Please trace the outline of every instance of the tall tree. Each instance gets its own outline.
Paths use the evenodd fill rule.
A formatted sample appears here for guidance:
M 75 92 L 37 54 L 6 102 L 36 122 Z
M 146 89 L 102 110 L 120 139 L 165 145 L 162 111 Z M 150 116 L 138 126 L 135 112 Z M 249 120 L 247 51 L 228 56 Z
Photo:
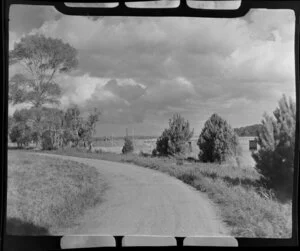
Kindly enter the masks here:
M 94 111 L 90 112 L 87 118 L 83 123 L 80 129 L 79 130 L 78 134 L 80 138 L 84 143 L 84 144 L 88 143 L 89 145 L 90 151 L 92 148 L 92 137 L 96 130 L 96 124 L 99 120 L 99 117 L 101 113 L 95 107 Z
M 65 113 L 64 120 L 65 124 L 64 125 L 65 130 L 64 132 L 64 136 L 65 144 L 67 144 L 70 142 L 75 143 L 75 145 L 78 145 L 79 139 L 79 131 L 81 128 L 83 124 L 83 120 L 80 116 L 80 111 L 77 105 L 75 105 L 73 106 L 68 108 Z
M 253 157 L 256 162 L 256 169 L 263 175 L 262 180 L 268 187 L 272 188 L 276 191 L 279 192 L 278 195 L 283 195 L 291 197 L 292 193 L 293 185 L 294 159 L 295 143 L 296 119 L 296 104 L 290 99 L 288 100 L 284 94 L 279 101 L 278 106 L 273 113 L 274 117 L 270 116 L 265 113 L 262 121 L 263 129 L 259 134 L 258 138 L 258 142 L 260 149 L 252 154 Z
M 59 39 L 48 38 L 43 35 L 34 34 L 36 35 L 28 35 L 22 38 L 20 42 L 16 43 L 13 50 L 9 54 L 9 61 L 10 65 L 18 63 L 23 66 L 24 72 L 14 75 L 9 82 L 9 101 L 14 104 L 23 103 L 30 103 L 35 107 L 40 107 L 45 104 L 55 104 L 59 103 L 60 89 L 59 85 L 54 81 L 57 74 L 70 71 L 76 67 L 78 63 L 77 56 L 77 50 L 68 44 Z

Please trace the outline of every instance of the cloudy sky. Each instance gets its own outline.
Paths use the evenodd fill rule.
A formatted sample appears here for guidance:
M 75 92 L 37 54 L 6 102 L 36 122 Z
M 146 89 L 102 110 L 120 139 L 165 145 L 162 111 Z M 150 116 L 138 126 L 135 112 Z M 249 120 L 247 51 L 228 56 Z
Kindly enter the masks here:
M 126 126 L 136 134 L 158 136 L 166 126 L 173 113 L 179 113 L 189 120 L 197 135 L 201 132 L 202 126 L 212 113 L 216 112 L 230 122 L 233 127 L 237 127 L 259 123 L 264 111 L 270 113 L 276 108 L 277 102 L 283 93 L 295 99 L 294 38 L 294 12 L 286 10 L 257 10 L 249 12 L 245 17 L 233 19 L 219 19 L 176 17 L 108 17 L 91 18 L 76 16 L 68 16 L 58 13 L 54 8 L 47 6 L 21 6 L 15 5 L 10 8 L 9 47 L 13 49 L 14 43 L 27 34 L 40 33 L 50 37 L 59 38 L 69 43 L 78 50 L 79 64 L 78 68 L 67 75 L 58 75 L 57 80 L 62 89 L 61 107 L 65 108 L 73 104 L 78 104 L 83 113 L 96 107 L 103 111 L 97 129 L 97 136 L 112 135 L 124 136 Z M 19 70 L 17 65 L 10 67 L 10 77 Z M 10 107 L 11 114 L 18 107 Z M 215 7 L 213 3 L 209 7 Z

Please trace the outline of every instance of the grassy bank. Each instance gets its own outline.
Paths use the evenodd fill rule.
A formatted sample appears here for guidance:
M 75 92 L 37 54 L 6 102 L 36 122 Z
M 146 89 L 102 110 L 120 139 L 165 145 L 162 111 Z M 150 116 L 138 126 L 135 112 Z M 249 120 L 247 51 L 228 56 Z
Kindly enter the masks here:
M 135 155 L 123 155 L 112 153 L 89 153 L 83 150 L 69 149 L 53 151 L 51 153 L 88 158 L 92 158 L 120 162 L 126 162 L 153 169 L 166 173 L 177 178 L 203 192 L 206 192 L 215 204 L 217 204 L 223 219 L 230 229 L 233 235 L 237 237 L 286 238 L 290 238 L 292 230 L 292 209 L 291 202 L 283 204 L 276 200 L 269 191 L 261 187 L 258 182 L 259 178 L 259 174 L 252 168 L 240 168 L 231 164 L 225 164 L 187 163 L 181 166 L 176 165 L 176 160 L 174 159 Z
M 76 222 L 76 218 L 86 209 L 100 202 L 100 192 L 103 188 L 103 184 L 99 184 L 99 180 L 98 173 L 95 168 L 75 162 L 62 160 L 49 157 L 34 155 L 24 151 L 8 151 L 8 184 L 7 207 L 7 233 L 12 234 L 39 235 L 56 234 L 69 227 L 72 227 Z

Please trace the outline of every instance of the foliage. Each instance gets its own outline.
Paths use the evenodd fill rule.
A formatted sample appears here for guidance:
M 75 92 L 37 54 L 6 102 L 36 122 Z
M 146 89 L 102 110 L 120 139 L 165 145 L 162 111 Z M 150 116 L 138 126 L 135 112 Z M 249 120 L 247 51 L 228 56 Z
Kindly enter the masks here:
M 156 148 L 152 150 L 152 156 L 155 157 L 158 155 L 157 149 Z
M 56 75 L 63 72 L 67 72 L 75 68 L 78 64 L 77 57 L 77 51 L 73 47 L 59 39 L 48 38 L 42 35 L 34 34 L 36 35 L 28 35 L 24 37 L 17 43 L 15 43 L 13 50 L 9 52 L 9 65 L 18 63 L 23 66 L 25 72 L 14 75 L 9 82 L 9 101 L 14 104 L 25 103 L 30 103 L 35 107 L 40 107 L 45 104 L 59 104 L 60 89 L 59 85 L 55 82 Z
M 42 149 L 45 150 L 51 150 L 55 149 L 54 142 L 52 140 L 51 135 L 51 131 L 49 130 L 45 131 L 44 131 L 42 135 Z
M 15 140 L 17 134 L 24 135 L 26 130 L 26 134 L 29 142 L 33 141 L 37 144 L 40 143 L 42 148 L 48 150 L 64 146 L 71 142 L 77 145 L 80 140 L 90 142 L 95 129 L 95 125 L 99 118 L 99 114 L 95 109 L 85 121 L 80 115 L 79 109 L 75 107 L 70 108 L 65 111 L 56 108 L 38 107 L 33 107 L 29 109 L 16 110 L 12 118 L 12 126 L 19 125 L 15 128 L 11 139 Z M 28 135 L 28 131 L 30 128 L 30 135 Z
M 263 176 L 262 180 L 268 187 L 272 188 L 285 195 L 291 196 L 292 194 L 293 177 L 294 155 L 295 139 L 296 117 L 296 104 L 289 98 L 289 102 L 284 94 L 278 103 L 279 107 L 273 112 L 274 118 L 264 113 L 262 123 L 263 129 L 258 138 L 258 142 L 260 149 L 252 155 L 256 163 L 256 168 Z
M 18 126 L 18 130 L 14 128 L 14 135 L 17 131 L 23 135 L 25 128 L 30 128 L 31 132 L 30 140 L 36 142 L 37 146 L 40 142 L 42 147 L 48 149 L 62 146 L 71 142 L 77 146 L 80 141 L 87 142 L 91 145 L 91 138 L 95 131 L 95 126 L 99 118 L 100 113 L 96 109 L 88 115 L 87 119 L 80 118 L 80 112 L 77 106 L 68 108 L 65 112 L 59 109 L 46 107 L 45 105 L 59 104 L 59 99 L 61 90 L 55 79 L 58 74 L 68 72 L 76 68 L 78 63 L 77 56 L 77 50 L 70 45 L 59 39 L 55 39 L 42 35 L 37 34 L 33 35 L 27 35 L 14 45 L 14 49 L 9 54 L 9 61 L 10 65 L 18 63 L 23 67 L 24 72 L 20 72 L 11 78 L 9 84 L 9 100 L 13 105 L 21 103 L 29 103 L 33 106 L 29 109 L 24 109 L 15 112 L 14 117 L 10 124 L 10 128 L 16 124 L 22 123 L 24 126 Z
M 12 116 L 8 116 L 8 133 L 9 135 L 14 124 L 14 120 Z
M 199 155 L 199 159 L 204 162 L 220 162 L 225 161 L 228 157 L 237 155 L 238 147 L 239 143 L 238 142 L 238 138 L 231 127 L 226 120 L 225 120 L 218 115 L 214 114 L 206 121 L 198 140 L 197 144 L 199 147 L 200 151 Z
M 93 112 L 90 112 L 86 120 L 87 121 L 82 121 L 81 125 L 78 131 L 78 133 L 79 139 L 83 141 L 85 145 L 87 142 L 91 148 L 92 137 L 95 132 L 96 128 L 96 124 L 99 120 L 99 117 L 101 113 L 95 108 Z
M 172 154 L 170 150 L 169 149 L 169 131 L 166 129 L 165 129 L 162 134 L 157 140 L 156 144 L 155 155 L 159 154 L 160 155 L 167 155 Z
M 134 151 L 134 148 L 132 140 L 127 136 L 124 139 L 125 143 L 124 141 L 124 145 L 122 149 L 122 153 L 125 154 L 130 153 Z
M 260 124 L 256 124 L 254 125 L 253 125 L 237 128 L 234 129 L 235 133 L 240 137 L 256 137 L 260 133 L 262 129 L 262 125 Z
M 161 155 L 173 155 L 171 156 L 177 155 L 181 155 L 185 153 L 186 151 L 187 145 L 186 145 L 188 141 L 192 138 L 193 134 L 193 130 L 190 130 L 190 128 L 189 121 L 185 121 L 185 119 L 179 114 L 174 114 L 172 118 L 169 121 L 169 128 L 164 130 L 162 134 L 157 140 L 156 145 L 156 149 L 160 156 Z
M 16 143 L 17 143 L 18 147 L 23 147 L 24 145 L 28 145 L 32 139 L 32 135 L 33 133 L 32 128 L 30 125 L 30 120 L 31 116 L 30 112 L 26 109 L 22 109 L 20 110 L 16 110 L 10 120 L 10 125 L 11 129 L 9 131 L 9 135 L 11 142 Z
M 9 134 L 11 142 L 16 143 L 17 143 L 18 147 L 22 147 L 29 144 L 31 140 L 31 136 L 32 132 L 29 126 L 24 123 L 19 123 L 15 125 L 14 125 L 11 130 L 10 135 Z

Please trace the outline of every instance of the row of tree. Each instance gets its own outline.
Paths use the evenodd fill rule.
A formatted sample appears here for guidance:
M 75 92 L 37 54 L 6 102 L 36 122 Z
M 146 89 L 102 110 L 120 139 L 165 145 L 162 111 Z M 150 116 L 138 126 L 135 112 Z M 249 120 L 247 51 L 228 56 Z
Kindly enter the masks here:
M 262 124 L 256 124 L 252 125 L 238 128 L 236 128 L 234 130 L 240 138 L 241 137 L 254 137 L 258 136 L 258 135 L 262 130 Z
M 64 111 L 57 108 L 61 94 L 61 89 L 56 80 L 57 75 L 69 72 L 77 67 L 78 63 L 77 54 L 77 50 L 70 45 L 59 39 L 55 39 L 36 34 L 34 35 L 27 35 L 14 45 L 14 49 L 9 52 L 9 61 L 10 65 L 19 65 L 21 70 L 10 79 L 9 84 L 9 101 L 12 105 L 21 104 L 25 104 L 31 107 L 15 111 L 12 117 L 9 117 L 9 135 L 12 142 L 16 142 L 20 148 L 32 142 L 41 147 L 48 150 L 64 146 L 69 144 L 78 145 L 81 141 L 85 145 L 91 146 L 93 133 L 100 114 L 96 109 L 88 114 L 87 118 L 80 117 L 80 111 L 77 106 L 71 107 Z
M 265 186 L 273 189 L 281 194 L 289 197 L 292 195 L 293 185 L 294 161 L 296 124 L 296 104 L 290 97 L 289 101 L 284 94 L 279 101 L 278 106 L 273 113 L 274 117 L 265 113 L 261 124 L 256 132 L 256 136 L 259 146 L 259 150 L 251 154 L 256 163 L 256 168 L 259 173 L 262 174 L 261 181 Z M 204 162 L 220 162 L 225 161 L 228 157 L 240 155 L 240 150 L 238 136 L 225 119 L 221 118 L 218 114 L 213 114 L 205 123 L 197 142 L 200 150 L 199 159 Z M 193 130 L 190 129 L 190 124 L 180 114 L 175 114 L 169 121 L 169 128 L 165 129 L 162 134 L 157 140 L 156 147 L 153 151 L 153 155 L 165 155 L 178 156 L 183 155 L 187 151 L 189 143 L 193 135 Z
M 217 114 L 213 114 L 206 122 L 198 139 L 197 146 L 198 144 L 200 150 L 199 159 L 204 162 L 220 162 L 224 161 L 230 156 L 238 154 L 238 149 L 239 145 L 238 138 L 234 131 L 227 121 L 222 118 Z M 169 155 L 174 156 L 183 156 L 191 147 L 191 139 L 195 131 L 190 129 L 189 121 L 187 121 L 179 114 L 174 114 L 172 118 L 169 121 L 169 128 L 165 129 L 162 134 L 157 140 L 156 147 L 153 152 L 154 155 L 161 155 L 165 156 Z
M 95 126 L 99 118 L 100 113 L 96 109 L 92 112 L 90 112 L 87 118 L 80 117 L 80 109 L 76 106 L 72 106 L 65 111 L 54 108 L 47 108 L 45 107 L 16 110 L 12 117 L 9 118 L 9 134 L 11 142 L 17 143 L 18 147 L 22 147 L 27 146 L 31 143 L 33 143 L 45 150 L 50 150 L 66 146 L 67 145 L 77 146 L 81 143 L 86 146 L 92 147 L 92 136 L 95 131 Z

